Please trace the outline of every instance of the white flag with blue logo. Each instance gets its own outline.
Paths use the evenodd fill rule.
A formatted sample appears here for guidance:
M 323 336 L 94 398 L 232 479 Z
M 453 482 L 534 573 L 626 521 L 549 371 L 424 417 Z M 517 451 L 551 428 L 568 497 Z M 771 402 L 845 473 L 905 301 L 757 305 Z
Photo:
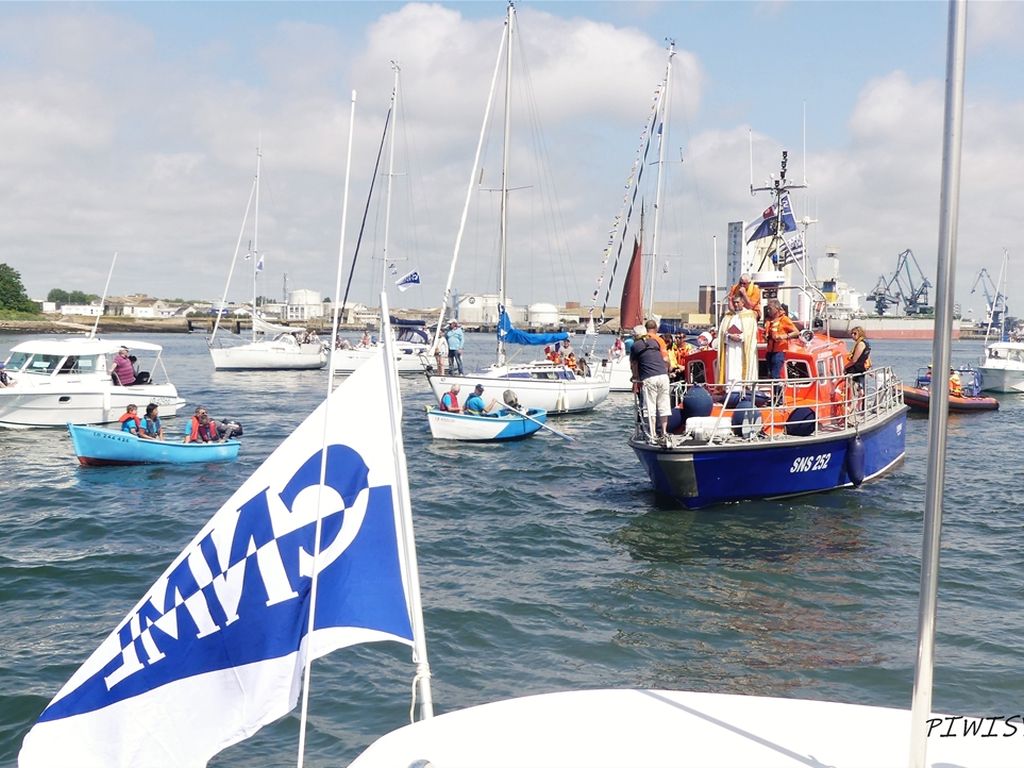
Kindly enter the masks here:
M 262 254 L 261 254 L 255 266 L 255 272 L 258 273 L 262 272 L 264 268 L 264 258 Z
M 400 545 L 399 477 L 393 450 L 383 355 L 378 354 L 361 367 L 297 428 L 221 508 L 54 698 L 24 740 L 18 763 L 24 768 L 40 766 L 201 766 L 219 752 L 289 712 L 297 702 L 307 647 L 315 659 L 345 645 L 384 640 L 414 643 L 408 591 L 409 559 Z M 314 631 L 311 645 L 307 634 L 314 538 L 318 509 L 322 518 Z M 323 445 L 327 452 L 325 483 L 319 484 Z
M 395 283 L 399 290 L 403 292 L 414 285 L 419 285 L 421 281 L 417 271 L 411 271 L 397 280 Z

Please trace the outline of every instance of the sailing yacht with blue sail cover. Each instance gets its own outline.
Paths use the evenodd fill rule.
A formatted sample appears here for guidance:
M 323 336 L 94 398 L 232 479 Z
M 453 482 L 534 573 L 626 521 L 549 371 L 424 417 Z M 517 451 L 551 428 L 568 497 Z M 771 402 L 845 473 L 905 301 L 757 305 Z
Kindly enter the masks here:
M 497 358 L 495 364 L 481 371 L 468 375 L 440 375 L 429 371 L 426 376 L 438 402 L 455 383 L 470 390 L 479 382 L 497 389 L 512 389 L 525 409 L 542 409 L 549 415 L 589 411 L 605 400 L 609 392 L 609 379 L 603 372 L 587 373 L 552 361 L 509 362 L 506 345 L 543 346 L 569 340 L 569 333 L 530 333 L 514 328 L 507 312 L 506 283 L 508 264 L 508 205 L 509 185 L 508 162 L 509 101 L 512 91 L 512 54 L 514 37 L 519 34 L 514 5 L 509 4 L 477 149 L 443 300 L 434 335 L 433 348 L 437 347 L 442 330 L 446 310 L 452 295 L 452 286 L 472 194 L 478 178 L 481 151 L 503 56 L 505 60 L 505 141 L 500 188 L 499 309 L 497 328 Z

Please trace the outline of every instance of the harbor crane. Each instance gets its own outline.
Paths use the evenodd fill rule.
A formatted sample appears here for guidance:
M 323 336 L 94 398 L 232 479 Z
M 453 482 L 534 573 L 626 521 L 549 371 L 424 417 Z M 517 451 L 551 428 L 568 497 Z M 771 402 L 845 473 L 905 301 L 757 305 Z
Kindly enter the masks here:
M 980 285 L 986 300 L 985 326 L 1001 327 L 1004 316 L 1007 310 L 1005 294 L 1000 293 L 987 270 L 984 266 L 979 272 L 969 293 L 974 294 Z
M 875 304 L 876 314 L 883 315 L 890 306 L 901 305 L 905 315 L 929 315 L 934 313 L 934 309 L 928 302 L 928 292 L 932 285 L 924 274 L 909 248 L 898 255 L 896 271 L 890 276 L 882 275 L 872 292 L 866 296 L 866 300 Z M 917 277 L 915 281 L 915 273 L 911 268 L 912 264 Z

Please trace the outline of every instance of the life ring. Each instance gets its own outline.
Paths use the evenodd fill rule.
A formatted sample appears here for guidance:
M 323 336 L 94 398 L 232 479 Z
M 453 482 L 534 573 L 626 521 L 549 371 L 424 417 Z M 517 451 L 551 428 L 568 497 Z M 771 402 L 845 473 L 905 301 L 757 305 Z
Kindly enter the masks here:
M 840 380 L 833 387 L 830 399 L 831 401 L 831 424 L 834 426 L 844 426 L 844 421 L 846 413 L 847 397 L 847 389 L 845 380 Z

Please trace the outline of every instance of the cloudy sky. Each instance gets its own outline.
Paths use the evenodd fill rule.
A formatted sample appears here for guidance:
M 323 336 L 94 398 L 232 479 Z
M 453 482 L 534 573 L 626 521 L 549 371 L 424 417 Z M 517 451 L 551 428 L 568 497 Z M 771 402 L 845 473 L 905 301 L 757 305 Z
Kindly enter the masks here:
M 382 193 L 365 203 L 393 80 L 392 60 L 401 67 L 388 245 L 398 271 L 419 270 L 423 284 L 391 300 L 409 306 L 437 305 L 448 274 L 505 17 L 502 2 L 228 3 L 4 3 L 0 28 L 0 260 L 18 269 L 31 296 L 42 297 L 53 287 L 101 293 L 113 252 L 119 253 L 110 293 L 214 299 L 222 293 L 254 177 L 258 142 L 263 150 L 258 246 L 266 261 L 258 292 L 279 297 L 285 285 L 335 294 L 351 92 L 358 92 L 344 262 L 347 271 L 365 209 L 363 240 L 351 297 L 367 302 L 380 288 L 385 211 Z M 514 49 L 509 286 L 514 302 L 591 300 L 657 83 L 664 76 L 667 38 L 676 40 L 659 251 L 669 264 L 656 275 L 658 300 L 694 300 L 698 284 L 712 282 L 714 235 L 722 261 L 727 221 L 757 217 L 769 200 L 751 197 L 749 136 L 753 135 L 755 183 L 763 183 L 788 149 L 791 178 L 806 178 L 810 188 L 796 198 L 796 214 L 817 219 L 809 231 L 812 253 L 838 248 L 843 276 L 864 293 L 895 268 L 898 254 L 909 248 L 934 284 L 948 6 L 939 2 L 524 2 L 518 5 L 519 42 Z M 1010 252 L 1009 309 L 1024 313 L 1020 212 L 1024 195 L 1014 191 L 1024 175 L 1023 3 L 975 2 L 970 9 L 957 300 L 980 314 L 985 300 L 969 291 L 982 267 L 997 278 L 1005 248 Z M 488 130 L 453 287 L 462 292 L 494 292 L 501 138 Z M 251 291 L 241 264 L 228 297 L 243 300 Z M 253 236 L 250 217 L 242 250 Z

